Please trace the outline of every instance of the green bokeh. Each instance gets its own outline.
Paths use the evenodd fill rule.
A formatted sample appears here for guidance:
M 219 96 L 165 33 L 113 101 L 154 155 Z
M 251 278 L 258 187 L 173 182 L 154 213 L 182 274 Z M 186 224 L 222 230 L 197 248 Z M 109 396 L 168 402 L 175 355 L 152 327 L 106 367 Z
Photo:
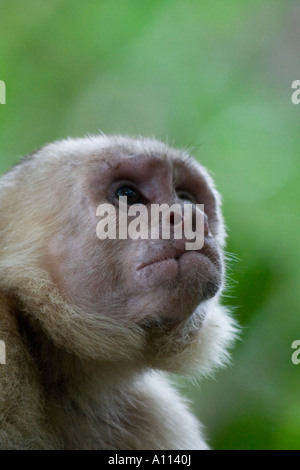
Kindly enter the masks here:
M 229 233 L 228 248 L 239 260 L 231 262 L 225 304 L 236 306 L 235 315 L 243 327 L 241 340 L 234 349 L 231 368 L 218 372 L 214 380 L 201 381 L 199 386 L 183 384 L 186 394 L 193 399 L 193 407 L 206 427 L 209 440 L 215 449 L 300 449 L 300 367 L 291 363 L 291 343 L 300 337 L 299 286 L 300 276 L 299 222 L 300 184 L 300 107 L 291 103 L 291 83 L 300 77 L 299 65 L 300 37 L 299 23 L 300 7 L 298 0 L 272 2 L 267 0 L 248 2 L 237 1 L 127 0 L 90 1 L 52 0 L 0 0 L 0 79 L 5 81 L 7 89 L 7 105 L 0 105 L 0 172 L 5 171 L 21 156 L 52 140 L 98 132 L 154 136 L 178 146 L 190 146 L 195 156 L 212 171 L 223 196 L 224 210 Z

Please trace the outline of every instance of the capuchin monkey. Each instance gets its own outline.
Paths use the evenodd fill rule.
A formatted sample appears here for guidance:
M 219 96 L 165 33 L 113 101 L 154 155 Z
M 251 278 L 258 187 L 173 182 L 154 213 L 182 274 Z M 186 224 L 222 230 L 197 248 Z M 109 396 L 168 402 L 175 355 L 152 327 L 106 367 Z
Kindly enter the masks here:
M 0 365 L 0 449 L 52 449 L 177 450 L 208 449 L 201 427 L 190 411 L 186 402 L 168 381 L 168 373 L 191 374 L 208 374 L 228 361 L 228 349 L 236 335 L 236 326 L 226 309 L 219 304 L 224 282 L 224 249 L 225 231 L 220 208 L 220 198 L 207 171 L 185 151 L 172 148 L 154 139 L 101 136 L 76 139 L 68 139 L 50 144 L 22 160 L 0 179 L 0 339 L 6 345 L 6 365 Z M 128 205 L 141 204 L 150 211 L 151 204 L 193 204 L 204 204 L 204 243 L 201 249 L 186 251 L 185 239 L 99 239 L 95 233 L 100 219 L 96 214 L 99 204 L 109 203 L 119 211 L 119 198 L 126 195 Z

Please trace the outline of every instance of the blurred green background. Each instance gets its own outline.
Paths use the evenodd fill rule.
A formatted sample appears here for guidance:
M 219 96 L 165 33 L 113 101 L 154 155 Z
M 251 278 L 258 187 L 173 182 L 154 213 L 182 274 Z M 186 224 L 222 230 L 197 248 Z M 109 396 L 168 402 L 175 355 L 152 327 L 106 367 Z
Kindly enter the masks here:
M 5 171 L 21 156 L 50 141 L 68 136 L 78 136 L 98 132 L 153 136 L 178 146 L 192 146 L 196 157 L 212 171 L 223 196 L 225 216 L 229 231 L 228 248 L 239 260 L 231 263 L 229 286 L 224 302 L 237 307 L 235 314 L 242 327 L 242 340 L 235 346 L 231 368 L 218 372 L 213 380 L 203 380 L 198 384 L 178 383 L 193 401 L 193 408 L 206 427 L 210 443 L 216 449 L 300 449 L 300 367 L 291 363 L 291 343 L 300 337 L 299 291 L 300 269 L 299 229 L 300 177 L 300 107 L 291 103 L 291 83 L 300 77 L 300 5 L 298 0 L 281 1 L 255 0 L 251 1 L 141 0 L 74 1 L 68 0 L 0 0 L 0 77 L 7 85 L 7 105 L 0 105 L 0 172 Z

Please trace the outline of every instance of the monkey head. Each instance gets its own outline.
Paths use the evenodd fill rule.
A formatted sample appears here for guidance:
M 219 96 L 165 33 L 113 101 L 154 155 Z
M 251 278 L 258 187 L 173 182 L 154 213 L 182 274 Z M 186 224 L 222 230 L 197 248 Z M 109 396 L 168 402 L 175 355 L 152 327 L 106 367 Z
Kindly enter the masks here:
M 6 217 L 6 236 L 14 239 L 14 262 L 18 267 L 20 282 L 14 289 L 21 309 L 27 312 L 28 318 L 34 312 L 52 340 L 73 353 L 103 360 L 131 359 L 138 362 L 142 359 L 148 364 L 172 370 L 194 355 L 206 370 L 214 363 L 220 363 L 225 356 L 221 353 L 232 338 L 234 328 L 229 316 L 219 302 L 223 286 L 225 229 L 220 207 L 220 198 L 207 171 L 186 152 L 172 148 L 154 139 L 96 136 L 83 139 L 69 139 L 48 145 L 23 161 L 2 178 L 2 197 L 7 199 L 10 210 Z M 119 216 L 121 211 L 119 202 L 121 196 L 127 196 L 127 205 L 141 204 L 150 216 L 152 204 L 178 204 L 180 208 L 187 204 L 192 206 L 191 219 L 195 226 L 198 204 L 204 204 L 203 224 L 204 240 L 201 249 L 186 250 L 187 238 L 176 239 L 173 232 L 175 215 L 170 216 L 171 234 L 169 239 L 131 239 L 131 237 L 100 240 L 96 235 L 98 222 L 97 209 L 101 204 L 111 204 Z M 2 270 L 10 280 L 11 263 L 2 261 Z M 60 318 L 55 327 L 49 329 L 50 317 Z M 179 222 L 183 226 L 186 220 L 180 215 Z M 111 335 L 114 339 L 108 349 Z M 61 311 L 67 312 L 63 318 Z M 14 198 L 9 196 L 13 190 Z

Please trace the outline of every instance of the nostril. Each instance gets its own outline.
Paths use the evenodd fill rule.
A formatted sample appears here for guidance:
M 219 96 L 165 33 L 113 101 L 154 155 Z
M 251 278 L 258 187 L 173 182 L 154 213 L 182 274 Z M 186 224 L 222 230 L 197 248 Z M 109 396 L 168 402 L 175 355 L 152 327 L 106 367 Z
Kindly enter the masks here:
M 171 226 L 176 226 L 179 224 L 183 224 L 183 218 L 182 213 L 177 212 L 173 211 L 170 211 L 168 215 L 169 218 L 169 222 Z
M 171 211 L 170 214 L 170 225 L 174 225 L 175 223 L 175 215 L 173 211 Z

